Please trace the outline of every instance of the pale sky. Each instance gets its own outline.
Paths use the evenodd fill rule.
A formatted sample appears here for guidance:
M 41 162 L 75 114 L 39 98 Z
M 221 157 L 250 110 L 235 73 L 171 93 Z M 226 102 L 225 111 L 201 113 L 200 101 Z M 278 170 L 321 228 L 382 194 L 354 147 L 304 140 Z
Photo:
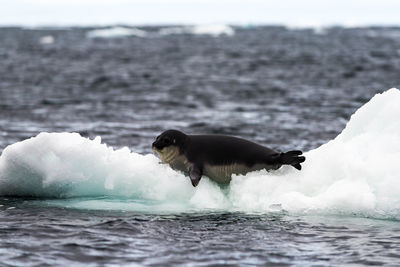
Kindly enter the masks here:
M 275 0 L 185 0 L 0 0 L 0 25 L 43 26 L 64 26 L 121 24 L 140 25 L 169 24 L 210 24 L 221 23 L 237 25 L 260 24 L 280 24 L 294 26 L 321 26 L 334 25 L 355 26 L 378 25 L 400 25 L 400 0 L 302 0 Z

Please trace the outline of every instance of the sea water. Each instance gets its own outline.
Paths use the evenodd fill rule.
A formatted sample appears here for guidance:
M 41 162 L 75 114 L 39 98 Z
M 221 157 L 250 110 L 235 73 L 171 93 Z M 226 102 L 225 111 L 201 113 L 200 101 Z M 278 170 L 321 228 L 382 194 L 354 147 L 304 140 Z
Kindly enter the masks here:
M 63 266 L 210 265 L 228 264 L 239 265 L 397 265 L 400 246 L 399 202 L 400 114 L 400 91 L 390 86 L 400 86 L 396 35 L 384 35 L 398 29 L 327 29 L 323 35 L 307 30 L 294 30 L 276 27 L 236 29 L 234 35 L 159 34 L 162 28 L 140 29 L 146 36 L 124 35 L 114 38 L 85 38 L 92 29 L 46 30 L 1 29 L 1 106 L 0 207 L 0 259 L 4 266 Z M 163 164 L 151 152 L 150 143 L 163 129 L 176 128 L 189 133 L 217 133 L 237 135 L 280 150 L 303 149 L 307 158 L 300 172 L 288 166 L 272 172 L 260 171 L 232 177 L 231 184 L 221 186 L 204 177 L 197 188 L 192 187 L 189 178 Z M 42 43 L 42 36 L 52 36 L 53 42 Z M 370 31 L 379 32 L 372 38 Z

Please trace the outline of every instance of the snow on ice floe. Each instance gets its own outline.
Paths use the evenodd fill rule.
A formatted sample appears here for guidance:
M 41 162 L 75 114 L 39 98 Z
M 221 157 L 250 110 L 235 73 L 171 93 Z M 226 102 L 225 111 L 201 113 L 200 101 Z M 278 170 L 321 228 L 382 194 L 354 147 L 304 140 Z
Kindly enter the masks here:
M 121 27 L 111 27 L 113 28 L 98 29 L 87 32 L 86 36 L 89 38 L 118 38 L 132 36 L 140 37 L 144 37 L 148 36 L 146 31 L 135 28 Z
M 231 184 L 223 189 L 204 176 L 196 189 L 192 187 L 188 178 L 165 165 L 161 164 L 153 154 L 141 155 L 131 151 L 127 148 L 116 150 L 102 143 L 99 137 L 93 140 L 81 137 L 78 133 L 42 133 L 35 137 L 8 146 L 3 152 L 0 158 L 0 195 L 70 198 L 71 197 L 91 197 L 106 196 L 126 199 L 155 201 L 176 210 L 183 211 L 209 209 L 250 212 L 266 212 L 280 208 L 292 213 L 355 214 L 363 214 L 367 216 L 400 218 L 400 107 L 400 90 L 391 89 L 381 94 L 378 94 L 354 113 L 343 131 L 333 140 L 305 154 L 307 158 L 300 172 L 290 167 L 285 167 L 273 172 L 259 171 L 233 177 Z M 101 208 L 103 204 L 95 203 L 96 208 Z M 91 207 L 87 202 L 86 208 Z

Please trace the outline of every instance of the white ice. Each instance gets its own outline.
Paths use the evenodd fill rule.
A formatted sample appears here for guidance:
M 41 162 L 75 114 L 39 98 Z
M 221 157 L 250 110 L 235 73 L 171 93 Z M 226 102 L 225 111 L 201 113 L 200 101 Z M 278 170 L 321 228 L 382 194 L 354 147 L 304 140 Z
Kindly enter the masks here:
M 39 39 L 39 43 L 45 45 L 53 44 L 55 40 L 53 36 L 49 35 L 45 36 L 44 36 Z
M 89 38 L 118 38 L 130 36 L 142 37 L 146 37 L 147 34 L 146 31 L 141 30 L 136 28 L 118 27 L 111 27 L 113 28 L 99 29 L 88 31 L 86 36 Z
M 181 27 L 168 27 L 162 28 L 158 31 L 160 35 L 182 34 L 205 35 L 210 35 L 216 37 L 223 35 L 230 36 L 231 36 L 235 34 L 235 30 L 231 27 L 227 25 L 221 24 L 210 24 L 206 25 L 185 26 Z

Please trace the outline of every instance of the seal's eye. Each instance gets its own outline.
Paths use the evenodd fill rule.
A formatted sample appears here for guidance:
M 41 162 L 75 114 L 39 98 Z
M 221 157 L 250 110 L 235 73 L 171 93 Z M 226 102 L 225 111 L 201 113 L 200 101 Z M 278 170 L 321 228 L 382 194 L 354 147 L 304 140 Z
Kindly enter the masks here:
M 161 140 L 166 144 L 171 144 L 171 139 L 167 137 L 165 137 Z

